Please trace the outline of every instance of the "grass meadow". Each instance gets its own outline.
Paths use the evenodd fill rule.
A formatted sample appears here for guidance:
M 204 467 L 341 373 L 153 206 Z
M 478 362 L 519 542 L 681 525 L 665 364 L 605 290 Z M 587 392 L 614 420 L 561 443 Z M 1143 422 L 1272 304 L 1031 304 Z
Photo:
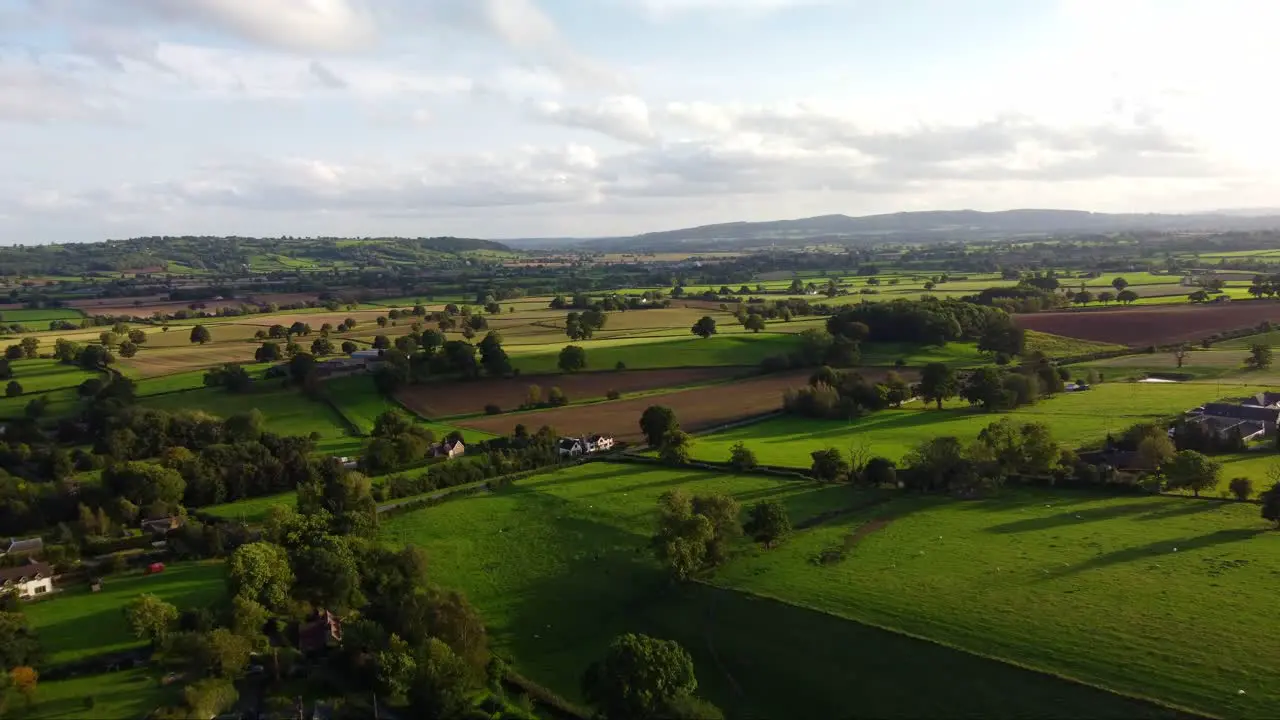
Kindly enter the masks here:
M 143 718 L 160 706 L 177 703 L 181 697 L 181 683 L 163 687 L 155 677 L 140 669 L 136 669 L 39 683 L 33 705 L 29 707 L 18 697 L 12 697 L 6 718 L 17 720 L 100 720 L 104 718 Z M 86 698 L 92 698 L 93 702 L 91 707 L 86 704 Z
M 906 497 L 801 533 L 776 550 L 750 552 L 732 562 L 715 577 L 715 584 L 746 590 L 848 618 L 895 629 L 1012 662 L 1215 715 L 1266 717 L 1280 700 L 1280 652 L 1267 629 L 1274 623 L 1271 604 L 1280 552 L 1280 534 L 1269 531 L 1254 505 L 1155 497 L 1110 498 L 1086 494 L 1008 491 L 989 500 L 959 501 L 936 497 Z M 844 549 L 844 559 L 824 565 L 812 560 L 829 548 Z M 879 530 L 858 530 L 874 520 Z
M 0 321 L 6 324 L 17 323 L 23 324 L 29 327 L 40 324 L 46 324 L 53 321 L 60 320 L 76 321 L 85 318 L 84 312 L 73 308 L 62 308 L 30 309 L 25 308 L 21 309 L 10 309 L 0 310 Z
M 22 386 L 23 394 L 7 398 L 0 392 L 0 418 L 18 418 L 23 416 L 27 404 L 38 397 L 44 397 L 50 402 L 45 412 L 45 417 L 57 417 L 67 414 L 76 408 L 79 398 L 77 388 L 84 380 L 99 377 L 99 373 L 86 371 L 76 366 L 62 364 L 54 360 L 44 359 L 11 360 L 12 379 Z M 9 380 L 0 381 L 0 388 L 7 386 Z
M 390 544 L 414 543 L 427 551 L 432 581 L 463 590 L 482 611 L 498 650 L 511 654 L 520 672 L 568 697 L 577 698 L 580 675 L 618 633 L 637 631 L 679 641 L 694 656 L 700 691 L 734 717 L 838 717 L 892 715 L 908 717 L 1027 717 L 1052 706 L 1058 717 L 1168 717 L 1163 710 L 1080 685 L 792 605 L 710 586 L 671 587 L 647 549 L 658 496 L 677 487 L 693 492 L 726 492 L 746 505 L 771 498 L 786 504 L 795 523 L 869 500 L 846 487 L 607 463 L 593 463 L 532 478 L 498 492 L 397 516 L 382 524 L 382 537 Z M 919 692 L 919 678 L 929 676 L 929 692 Z M 857 678 L 858 692 L 848 692 L 849 678 Z
M 102 592 L 92 594 L 87 584 L 70 586 L 48 599 L 27 605 L 25 611 L 33 628 L 39 635 L 46 663 L 57 664 L 75 660 L 89 655 L 119 651 L 140 645 L 123 620 L 123 608 L 140 593 L 151 593 L 181 609 L 210 606 L 225 595 L 224 571 L 221 562 L 209 562 L 168 564 L 164 572 L 156 575 L 136 573 L 105 577 Z
M 586 350 L 588 369 L 613 369 L 620 361 L 629 369 L 723 366 L 754 366 L 769 356 L 788 353 L 796 347 L 794 335 L 787 333 L 716 335 L 706 339 L 683 335 L 669 338 L 639 337 L 571 343 L 567 340 L 535 345 L 512 345 L 506 347 L 513 365 L 524 374 L 541 374 L 558 372 L 557 364 L 560 351 L 568 344 L 578 344 Z
M 1056 440 L 1071 448 L 1100 444 L 1109 432 L 1117 434 L 1139 422 L 1160 420 L 1221 397 L 1223 390 L 1216 383 L 1104 383 L 1087 392 L 1060 395 L 1008 413 L 986 413 L 969 408 L 954 399 L 941 411 L 914 403 L 847 421 L 821 420 L 791 416 L 780 417 L 697 438 L 693 446 L 694 458 L 718 461 L 727 460 L 732 444 L 745 442 L 763 464 L 809 468 L 811 452 L 832 447 L 843 450 L 864 445 L 872 453 L 896 461 L 921 442 L 940 436 L 954 436 L 966 441 L 973 439 L 987 425 L 1006 417 L 1015 422 L 1042 422 L 1050 426 Z M 1226 389 L 1227 394 L 1244 394 L 1260 387 Z

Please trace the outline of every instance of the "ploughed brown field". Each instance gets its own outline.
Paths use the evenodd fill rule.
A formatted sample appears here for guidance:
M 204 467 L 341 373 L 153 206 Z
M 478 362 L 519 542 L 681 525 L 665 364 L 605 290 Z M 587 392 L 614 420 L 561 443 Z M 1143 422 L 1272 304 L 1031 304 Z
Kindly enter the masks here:
M 626 441 L 642 440 L 638 421 L 644 410 L 653 404 L 672 408 L 685 431 L 699 431 L 781 409 L 783 391 L 807 384 L 811 371 L 806 371 L 753 377 L 708 387 L 692 388 L 659 395 L 525 413 L 491 416 L 457 422 L 461 426 L 502 435 L 510 434 L 516 424 L 524 424 L 531 432 L 544 425 L 554 428 L 562 435 L 601 433 Z M 864 369 L 858 371 L 869 380 L 881 380 L 887 370 Z M 914 373 L 902 372 L 903 379 L 914 380 Z
M 1264 321 L 1280 322 L 1280 302 L 1247 300 L 1224 303 L 1069 311 L 1014 315 L 1015 325 L 1024 329 L 1093 341 L 1132 346 L 1164 345 L 1181 342 L 1193 342 L 1215 333 L 1255 326 Z
M 561 375 L 532 375 L 513 378 L 409 387 L 396 394 L 398 400 L 421 415 L 434 418 L 481 413 L 487 404 L 494 404 L 507 411 L 516 410 L 527 399 L 530 385 L 540 385 L 544 399 L 552 387 L 559 387 L 571 402 L 605 397 L 610 390 L 617 390 L 624 395 L 669 387 L 711 382 L 730 378 L 743 371 L 739 368 L 713 367 L 697 368 L 596 372 Z M 733 386 L 720 386 L 726 391 Z

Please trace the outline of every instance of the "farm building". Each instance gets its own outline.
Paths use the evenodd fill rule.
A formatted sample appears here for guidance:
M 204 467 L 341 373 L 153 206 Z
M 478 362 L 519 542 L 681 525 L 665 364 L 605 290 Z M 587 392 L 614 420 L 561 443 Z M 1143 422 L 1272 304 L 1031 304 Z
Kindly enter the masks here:
M 1237 433 L 1245 441 L 1257 439 L 1275 432 L 1280 421 L 1280 393 L 1265 392 L 1234 402 L 1208 403 L 1187 413 L 1188 420 L 1197 421 L 1202 429 L 1219 438 L 1224 438 Z
M 615 442 L 612 437 L 598 434 L 594 434 L 583 438 L 563 438 L 559 441 L 558 450 L 562 457 L 577 457 L 581 455 L 607 451 L 614 447 Z
M 53 568 L 47 563 L 31 560 L 26 563 L 17 567 L 5 568 L 0 568 L 0 592 L 14 592 L 20 598 L 29 598 L 44 594 L 52 591 Z
M 452 441 L 446 440 L 434 446 L 431 451 L 432 457 L 451 459 L 458 457 L 465 454 L 465 444 L 460 440 L 456 440 Z
M 42 538 L 36 537 L 27 539 L 9 538 L 7 542 L 0 541 L 3 548 L 0 552 L 0 557 L 12 555 L 32 555 L 37 554 L 43 551 L 43 542 Z

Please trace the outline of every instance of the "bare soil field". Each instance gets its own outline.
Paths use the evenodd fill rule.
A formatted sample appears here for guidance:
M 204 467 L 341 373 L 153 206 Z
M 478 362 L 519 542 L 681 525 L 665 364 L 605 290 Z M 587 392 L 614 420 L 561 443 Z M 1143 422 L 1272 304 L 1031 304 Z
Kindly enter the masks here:
M 1132 346 L 1162 345 L 1183 342 L 1194 342 L 1214 333 L 1255 326 L 1264 321 L 1280 322 L 1280 303 L 1268 301 L 1233 301 L 1235 302 L 1198 305 L 1188 304 L 1168 307 L 1124 308 L 1057 312 L 1015 315 L 1014 320 L 1018 327 L 1067 337 Z
M 133 370 L 141 377 L 152 377 L 217 366 L 228 362 L 253 363 L 256 345 L 245 343 L 226 343 L 182 348 L 145 348 L 134 357 L 129 359 L 121 358 L 117 360 L 120 365 Z
M 783 391 L 805 385 L 812 371 L 807 371 L 754 377 L 709 387 L 693 388 L 660 395 L 526 413 L 492 416 L 457 422 L 461 426 L 501 435 L 510 434 L 516 424 L 523 424 L 532 432 L 545 424 L 565 435 L 597 433 L 610 434 L 621 440 L 632 441 L 642 440 L 639 424 L 641 413 L 652 404 L 672 408 L 685 431 L 699 431 L 781 409 Z M 866 368 L 857 371 L 870 380 L 882 379 L 886 370 Z M 907 378 L 911 373 L 901 373 Z
M 514 410 L 524 402 L 532 385 L 540 386 L 544 396 L 553 387 L 559 387 L 571 401 L 605 397 L 611 389 L 624 394 L 724 380 L 742 372 L 740 368 L 721 367 L 651 370 L 593 372 L 565 375 L 531 375 L 514 378 L 410 387 L 398 393 L 396 398 L 408 407 L 425 416 L 435 418 L 482 413 L 487 404 L 495 404 L 506 410 Z

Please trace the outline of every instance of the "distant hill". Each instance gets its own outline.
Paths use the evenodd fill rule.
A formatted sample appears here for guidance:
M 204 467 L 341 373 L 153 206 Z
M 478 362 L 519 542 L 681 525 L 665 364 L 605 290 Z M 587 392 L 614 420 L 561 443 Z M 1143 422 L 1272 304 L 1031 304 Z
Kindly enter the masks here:
M 1280 212 L 1266 215 L 1211 213 L 1189 214 L 1113 214 L 1068 210 L 1038 209 L 1019 209 L 999 212 L 982 212 L 974 210 L 906 212 L 855 217 L 837 214 L 790 220 L 759 222 L 734 222 L 643 234 L 624 238 L 605 238 L 584 243 L 583 247 L 599 250 L 690 250 L 697 246 L 734 246 L 757 247 L 765 244 L 788 246 L 826 242 L 841 244 L 865 244 L 890 240 L 902 242 L 933 242 L 1021 236 L 1037 236 L 1073 233 L 1107 233 L 1129 231 L 1213 231 L 1267 229 L 1280 228 Z
M 344 238 L 269 238 L 201 236 L 151 236 L 121 240 L 65 245 L 0 246 L 0 275 L 44 275 L 67 276 L 127 272 L 175 273 L 210 272 L 237 274 L 248 271 L 258 273 L 427 265 L 451 259 L 461 261 L 471 257 L 512 252 L 508 246 L 495 241 L 452 237 L 413 238 L 387 237 Z

